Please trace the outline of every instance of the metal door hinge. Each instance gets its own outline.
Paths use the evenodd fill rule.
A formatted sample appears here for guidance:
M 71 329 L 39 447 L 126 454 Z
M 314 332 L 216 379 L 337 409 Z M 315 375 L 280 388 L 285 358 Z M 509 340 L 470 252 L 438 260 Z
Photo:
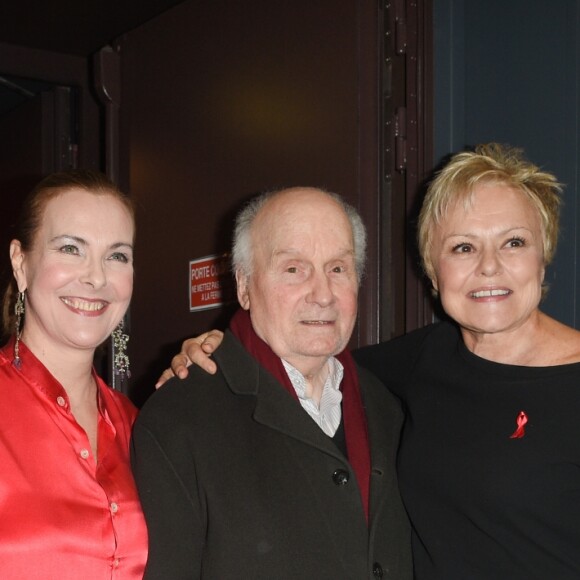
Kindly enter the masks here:
M 394 132 L 395 140 L 395 159 L 396 169 L 401 172 L 405 172 L 407 165 L 407 112 L 405 107 L 398 107 L 395 114 Z

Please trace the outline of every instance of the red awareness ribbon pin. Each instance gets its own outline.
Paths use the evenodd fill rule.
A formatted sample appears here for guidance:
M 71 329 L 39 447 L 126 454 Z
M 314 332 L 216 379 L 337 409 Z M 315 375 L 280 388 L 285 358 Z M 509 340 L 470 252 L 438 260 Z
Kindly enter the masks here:
M 509 438 L 522 438 L 525 434 L 525 426 L 528 421 L 528 417 L 524 411 L 520 411 L 516 419 L 517 427 L 513 434 Z

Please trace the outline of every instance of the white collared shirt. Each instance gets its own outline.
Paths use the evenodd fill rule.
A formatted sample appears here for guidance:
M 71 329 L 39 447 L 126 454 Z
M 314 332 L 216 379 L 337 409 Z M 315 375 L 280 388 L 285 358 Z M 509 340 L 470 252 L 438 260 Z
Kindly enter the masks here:
M 300 371 L 285 361 L 281 360 L 295 390 L 302 407 L 328 436 L 333 437 L 338 429 L 341 419 L 341 408 L 342 394 L 339 389 L 343 377 L 344 371 L 343 365 L 333 356 L 328 361 L 329 373 L 325 382 L 319 406 L 310 398 L 306 397 L 306 380 Z

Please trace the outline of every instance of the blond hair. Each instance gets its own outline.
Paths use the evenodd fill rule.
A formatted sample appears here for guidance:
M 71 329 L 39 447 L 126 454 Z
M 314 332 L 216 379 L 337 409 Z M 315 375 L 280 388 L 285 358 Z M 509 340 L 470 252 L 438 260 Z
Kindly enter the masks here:
M 540 216 L 543 244 L 544 265 L 549 264 L 554 257 L 559 231 L 559 215 L 562 188 L 553 174 L 542 171 L 524 158 L 521 150 L 496 143 L 477 145 L 474 151 L 462 152 L 454 155 L 429 185 L 420 213 L 418 225 L 418 245 L 424 271 L 430 279 L 434 279 L 434 269 L 431 256 L 434 229 L 445 217 L 450 207 L 460 202 L 467 208 L 471 207 L 473 200 L 473 191 L 477 185 L 494 183 L 501 184 L 520 191 L 528 198 Z

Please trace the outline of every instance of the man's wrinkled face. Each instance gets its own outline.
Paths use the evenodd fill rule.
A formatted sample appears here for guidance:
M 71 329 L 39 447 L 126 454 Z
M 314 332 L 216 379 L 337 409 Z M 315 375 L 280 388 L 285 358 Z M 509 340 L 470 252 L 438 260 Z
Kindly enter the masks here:
M 323 192 L 312 189 L 293 189 L 279 194 L 268 201 L 256 217 L 252 227 L 253 269 L 249 277 L 237 272 L 238 296 L 241 306 L 249 310 L 255 331 L 272 349 L 275 353 L 305 374 L 345 348 L 348 343 L 356 320 L 358 287 L 352 230 L 348 217 L 338 203 Z

